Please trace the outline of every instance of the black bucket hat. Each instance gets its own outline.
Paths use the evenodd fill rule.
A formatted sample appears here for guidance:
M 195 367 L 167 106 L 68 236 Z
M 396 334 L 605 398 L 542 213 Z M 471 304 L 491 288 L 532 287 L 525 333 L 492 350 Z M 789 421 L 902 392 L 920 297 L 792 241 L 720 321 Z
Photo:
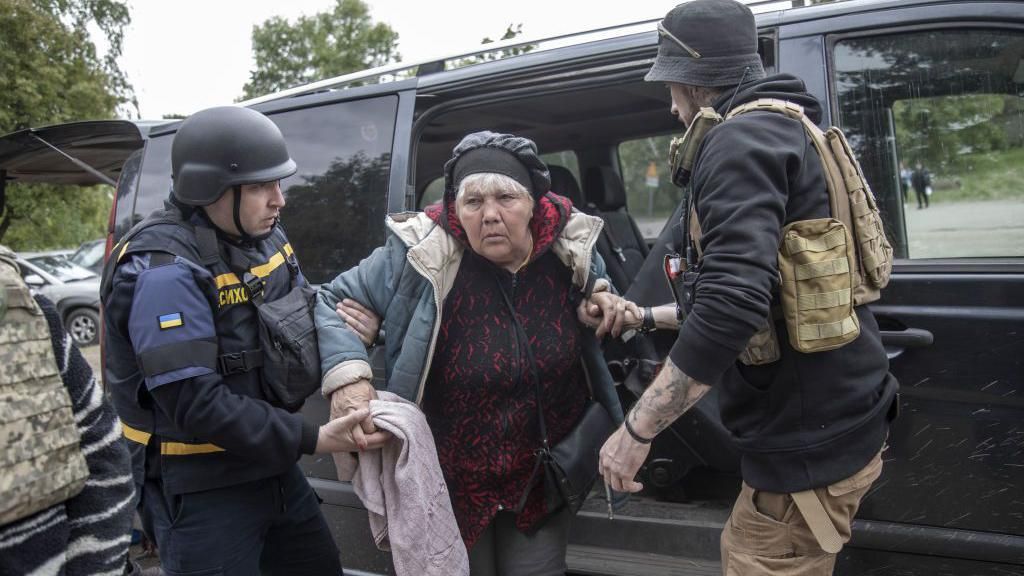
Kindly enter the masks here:
M 745 76 L 745 81 L 761 79 L 765 74 L 757 49 L 757 30 L 753 14 L 748 7 L 734 0 L 696 0 L 675 6 L 658 25 L 659 39 L 658 53 L 651 69 L 645 77 L 646 82 L 667 82 L 706 87 L 724 87 L 738 84 Z

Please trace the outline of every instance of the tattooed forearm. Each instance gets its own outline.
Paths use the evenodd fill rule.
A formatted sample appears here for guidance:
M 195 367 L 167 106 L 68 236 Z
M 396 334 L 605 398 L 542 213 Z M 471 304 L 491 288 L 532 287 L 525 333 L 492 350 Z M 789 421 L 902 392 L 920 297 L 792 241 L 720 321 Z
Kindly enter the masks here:
M 668 358 L 663 368 L 655 380 L 638 401 L 627 416 L 633 429 L 646 437 L 655 437 L 701 399 L 710 387 L 691 378 L 676 367 Z

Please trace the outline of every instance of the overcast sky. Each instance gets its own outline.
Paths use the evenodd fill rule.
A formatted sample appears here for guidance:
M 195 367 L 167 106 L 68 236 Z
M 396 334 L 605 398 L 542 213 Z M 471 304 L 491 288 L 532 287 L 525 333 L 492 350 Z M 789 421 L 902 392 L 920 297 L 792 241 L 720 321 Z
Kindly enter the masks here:
M 158 118 L 165 114 L 188 114 L 205 107 L 230 103 L 239 96 L 253 66 L 251 55 L 251 28 L 276 14 L 293 21 L 301 15 L 329 10 L 335 0 L 180 0 L 173 2 L 146 0 L 129 0 L 132 22 L 125 36 L 122 65 L 135 90 L 142 118 Z M 675 0 L 631 0 L 627 2 L 598 2 L 579 0 L 519 0 L 512 2 L 492 2 L 484 0 L 369 0 L 372 20 L 389 24 L 399 35 L 399 51 L 404 62 L 470 50 L 484 37 L 498 38 L 509 24 L 522 22 L 524 37 L 548 36 L 661 17 L 675 4 Z

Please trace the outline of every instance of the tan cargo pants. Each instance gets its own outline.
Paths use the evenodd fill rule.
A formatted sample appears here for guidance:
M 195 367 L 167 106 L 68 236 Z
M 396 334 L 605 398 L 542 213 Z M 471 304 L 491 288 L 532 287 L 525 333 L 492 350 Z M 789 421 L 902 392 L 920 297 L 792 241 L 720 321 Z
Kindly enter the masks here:
M 850 539 L 852 520 L 863 497 L 882 471 L 881 451 L 861 470 L 852 476 L 829 486 L 806 493 L 798 506 L 792 495 L 766 492 L 755 490 L 744 482 L 739 496 L 723 531 L 721 541 L 722 570 L 724 576 L 776 575 L 781 576 L 815 576 L 832 574 L 838 549 Z M 808 517 L 814 518 L 816 508 L 819 520 L 813 521 L 820 536 L 825 533 L 825 547 L 834 549 L 831 553 L 825 551 L 809 525 L 802 510 L 809 510 Z M 820 502 L 820 508 L 806 500 L 813 496 Z M 822 527 L 822 523 L 830 523 L 834 528 L 833 532 L 828 526 Z M 833 539 L 829 540 L 826 535 L 831 531 Z

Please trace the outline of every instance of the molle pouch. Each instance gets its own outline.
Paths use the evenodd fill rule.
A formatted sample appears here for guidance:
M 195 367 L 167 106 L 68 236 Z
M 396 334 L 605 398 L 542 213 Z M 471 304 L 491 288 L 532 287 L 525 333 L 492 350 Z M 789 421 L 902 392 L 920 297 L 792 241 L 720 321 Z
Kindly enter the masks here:
M 854 236 L 863 278 L 868 287 L 859 287 L 854 296 L 857 305 L 877 300 L 880 295 L 878 291 L 887 285 L 890 277 L 893 259 L 893 249 L 885 234 L 880 214 L 875 198 L 843 133 L 838 128 L 830 128 L 825 135 L 847 187 Z
M 681 138 L 674 138 L 670 144 L 669 158 L 671 167 L 671 175 L 673 183 L 680 187 L 685 187 L 688 183 L 693 170 L 697 152 L 704 137 L 710 130 L 723 121 L 722 117 L 712 107 L 702 107 L 698 112 Z
M 853 273 L 856 255 L 850 232 L 842 222 L 833 217 L 793 222 L 784 228 L 779 253 L 779 269 L 781 277 L 780 295 L 791 346 L 800 353 L 810 353 L 835 349 L 855 340 L 859 334 L 859 321 L 854 311 L 853 294 L 854 282 Z
M 739 356 L 739 361 L 748 366 L 753 366 L 769 364 L 777 361 L 780 357 L 779 343 L 774 320 L 770 316 L 766 325 L 753 336 Z
M 298 285 L 284 296 L 273 301 L 263 303 L 257 307 L 259 317 L 261 348 L 263 352 L 262 381 L 263 392 L 270 402 L 291 411 L 299 410 L 306 398 L 320 388 L 320 361 L 312 305 L 315 292 L 308 285 Z

